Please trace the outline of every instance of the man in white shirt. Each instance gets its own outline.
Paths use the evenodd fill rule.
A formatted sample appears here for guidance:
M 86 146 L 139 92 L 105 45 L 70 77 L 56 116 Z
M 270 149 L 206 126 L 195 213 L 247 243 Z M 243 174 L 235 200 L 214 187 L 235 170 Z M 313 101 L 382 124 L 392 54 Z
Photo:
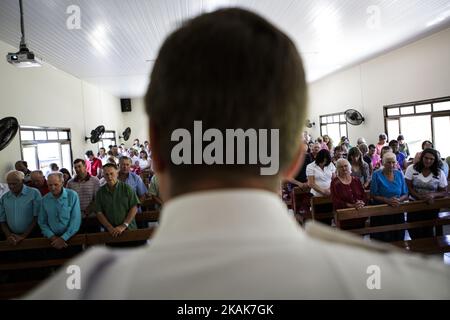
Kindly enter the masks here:
M 304 156 L 298 137 L 301 133 L 306 111 L 306 83 L 302 63 L 294 44 L 286 35 L 259 16 L 241 9 L 224 9 L 197 17 L 182 26 L 165 41 L 156 60 L 145 100 L 150 121 L 150 142 L 152 146 L 154 165 L 164 203 L 159 227 L 149 246 L 127 251 L 114 251 L 96 247 L 69 264 L 79 266 L 81 271 L 81 290 L 69 290 L 66 286 L 68 274 L 63 270 L 27 297 L 34 299 L 278 299 L 363 299 L 450 298 L 450 270 L 437 260 L 427 260 L 376 244 L 367 244 L 358 238 L 326 227 L 309 226 L 309 231 L 303 231 L 288 213 L 277 192 L 280 179 L 295 176 Z M 262 174 L 268 159 L 261 157 L 267 149 L 264 138 L 259 140 L 260 163 L 254 161 L 255 150 L 251 148 L 251 131 L 247 131 L 249 139 L 243 150 L 250 155 L 247 159 L 233 143 L 221 149 L 218 141 L 214 153 L 208 146 L 202 151 L 202 136 L 193 124 L 202 119 L 204 134 L 203 140 L 217 140 L 229 129 L 254 128 L 256 132 L 277 128 L 270 133 L 271 138 L 279 134 L 279 144 L 270 144 L 274 161 L 279 160 L 278 174 Z M 177 136 L 183 138 L 179 145 L 171 139 Z M 224 152 L 228 163 L 219 161 Z M 232 164 L 236 155 L 241 164 Z M 194 160 L 190 159 L 192 143 Z M 199 137 L 200 144 L 194 144 Z

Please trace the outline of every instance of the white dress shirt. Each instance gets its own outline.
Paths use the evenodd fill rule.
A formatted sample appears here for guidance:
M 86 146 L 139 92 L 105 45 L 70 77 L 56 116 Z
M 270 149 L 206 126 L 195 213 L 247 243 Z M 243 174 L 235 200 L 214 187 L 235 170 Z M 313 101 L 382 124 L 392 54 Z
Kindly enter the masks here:
M 25 298 L 30 299 L 372 299 L 450 299 L 450 269 L 440 261 L 433 258 L 425 259 L 417 255 L 404 253 L 387 245 L 366 243 L 358 237 L 323 226 L 309 225 L 305 232 L 288 213 L 284 204 L 275 193 L 253 189 L 232 189 L 228 190 L 193 193 L 181 196 L 167 202 L 163 209 L 159 228 L 148 246 L 135 249 L 113 250 L 100 247 L 94 248 L 67 264 L 78 265 L 81 270 L 81 290 L 68 290 L 65 285 L 69 276 L 65 267 L 56 275 Z M 380 289 L 369 289 L 367 283 L 373 272 L 373 266 L 379 267 Z

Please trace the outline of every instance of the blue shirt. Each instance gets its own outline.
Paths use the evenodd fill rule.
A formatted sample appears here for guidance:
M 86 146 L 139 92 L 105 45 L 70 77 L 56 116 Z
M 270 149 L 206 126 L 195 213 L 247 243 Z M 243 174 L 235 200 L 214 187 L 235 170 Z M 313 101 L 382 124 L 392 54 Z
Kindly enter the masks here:
M 49 193 L 43 197 L 42 204 L 38 219 L 38 222 L 44 236 L 50 238 L 56 235 L 66 241 L 79 231 L 81 220 L 81 214 L 79 198 L 76 192 L 72 190 L 64 188 L 59 198 L 55 198 L 52 193 Z
M 383 173 L 383 170 L 378 170 L 373 173 L 371 184 L 370 192 L 372 195 L 385 197 L 388 198 L 396 197 L 398 198 L 404 195 L 408 194 L 407 186 L 402 172 L 398 170 L 393 170 L 394 176 L 394 181 L 389 181 Z
M 131 187 L 133 191 L 137 194 L 138 198 L 143 196 L 147 193 L 147 189 L 141 178 L 136 174 L 132 172 L 130 172 L 127 178 L 124 182 Z
M 396 154 L 396 158 L 398 163 L 401 169 L 402 168 L 404 167 L 404 161 L 406 160 L 406 156 L 403 153 L 399 152 Z
M 38 190 L 24 185 L 21 192 L 18 196 L 14 195 L 10 190 L 2 196 L 0 200 L 0 222 L 6 222 L 11 232 L 15 234 L 23 234 L 29 228 L 32 223 L 34 218 L 38 216 L 40 210 L 42 197 Z
M 129 185 L 139 198 L 143 196 L 147 193 L 147 189 L 140 176 L 132 172 L 129 172 L 129 174 L 127 178 L 124 182 L 128 185 Z M 141 213 L 142 211 L 140 207 L 138 207 L 137 212 L 137 213 Z

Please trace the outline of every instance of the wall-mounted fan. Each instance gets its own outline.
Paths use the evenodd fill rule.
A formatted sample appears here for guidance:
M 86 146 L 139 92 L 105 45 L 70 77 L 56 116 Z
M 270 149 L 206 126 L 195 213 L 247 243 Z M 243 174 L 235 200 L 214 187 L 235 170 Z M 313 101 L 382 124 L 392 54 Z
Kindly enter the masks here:
M 315 126 L 315 122 L 311 122 L 308 118 L 305 123 L 305 126 L 308 128 L 313 128 L 311 127 Z
M 359 111 L 353 109 L 349 109 L 345 111 L 345 118 L 348 123 L 352 125 L 360 125 L 365 119 Z
M 105 128 L 102 124 L 95 129 L 91 131 L 91 137 L 85 137 L 85 141 L 90 140 L 91 143 L 93 144 L 99 142 L 99 141 L 104 133 L 105 132 Z
M 16 118 L 12 117 L 7 117 L 0 120 L 0 150 L 2 150 L 7 147 L 14 138 L 19 128 L 19 124 Z
M 131 133 L 131 128 L 129 127 L 128 126 L 122 134 L 122 136 L 119 136 L 119 138 L 123 138 L 123 140 L 128 141 L 130 137 Z

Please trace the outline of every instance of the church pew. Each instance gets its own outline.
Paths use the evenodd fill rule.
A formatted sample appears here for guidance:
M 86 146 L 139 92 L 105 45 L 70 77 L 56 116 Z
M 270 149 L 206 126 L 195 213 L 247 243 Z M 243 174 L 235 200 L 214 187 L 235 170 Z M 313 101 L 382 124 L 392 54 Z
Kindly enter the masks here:
M 340 228 L 343 221 L 361 218 L 368 218 L 376 216 L 383 216 L 408 212 L 418 212 L 428 210 L 450 208 L 450 197 L 435 199 L 433 204 L 429 204 L 424 200 L 404 202 L 397 207 L 392 207 L 385 204 L 364 207 L 358 210 L 353 208 L 342 209 L 336 210 L 334 216 L 337 227 Z M 440 212 L 438 218 L 424 221 L 408 222 L 372 227 L 367 227 L 348 230 L 350 232 L 361 235 L 365 235 L 390 231 L 401 230 L 405 230 L 417 228 L 433 226 L 437 228 L 446 225 L 450 225 L 450 214 L 447 212 Z M 429 238 L 393 242 L 392 244 L 410 251 L 425 253 L 439 253 L 450 252 L 450 240 L 449 236 L 439 236 Z

